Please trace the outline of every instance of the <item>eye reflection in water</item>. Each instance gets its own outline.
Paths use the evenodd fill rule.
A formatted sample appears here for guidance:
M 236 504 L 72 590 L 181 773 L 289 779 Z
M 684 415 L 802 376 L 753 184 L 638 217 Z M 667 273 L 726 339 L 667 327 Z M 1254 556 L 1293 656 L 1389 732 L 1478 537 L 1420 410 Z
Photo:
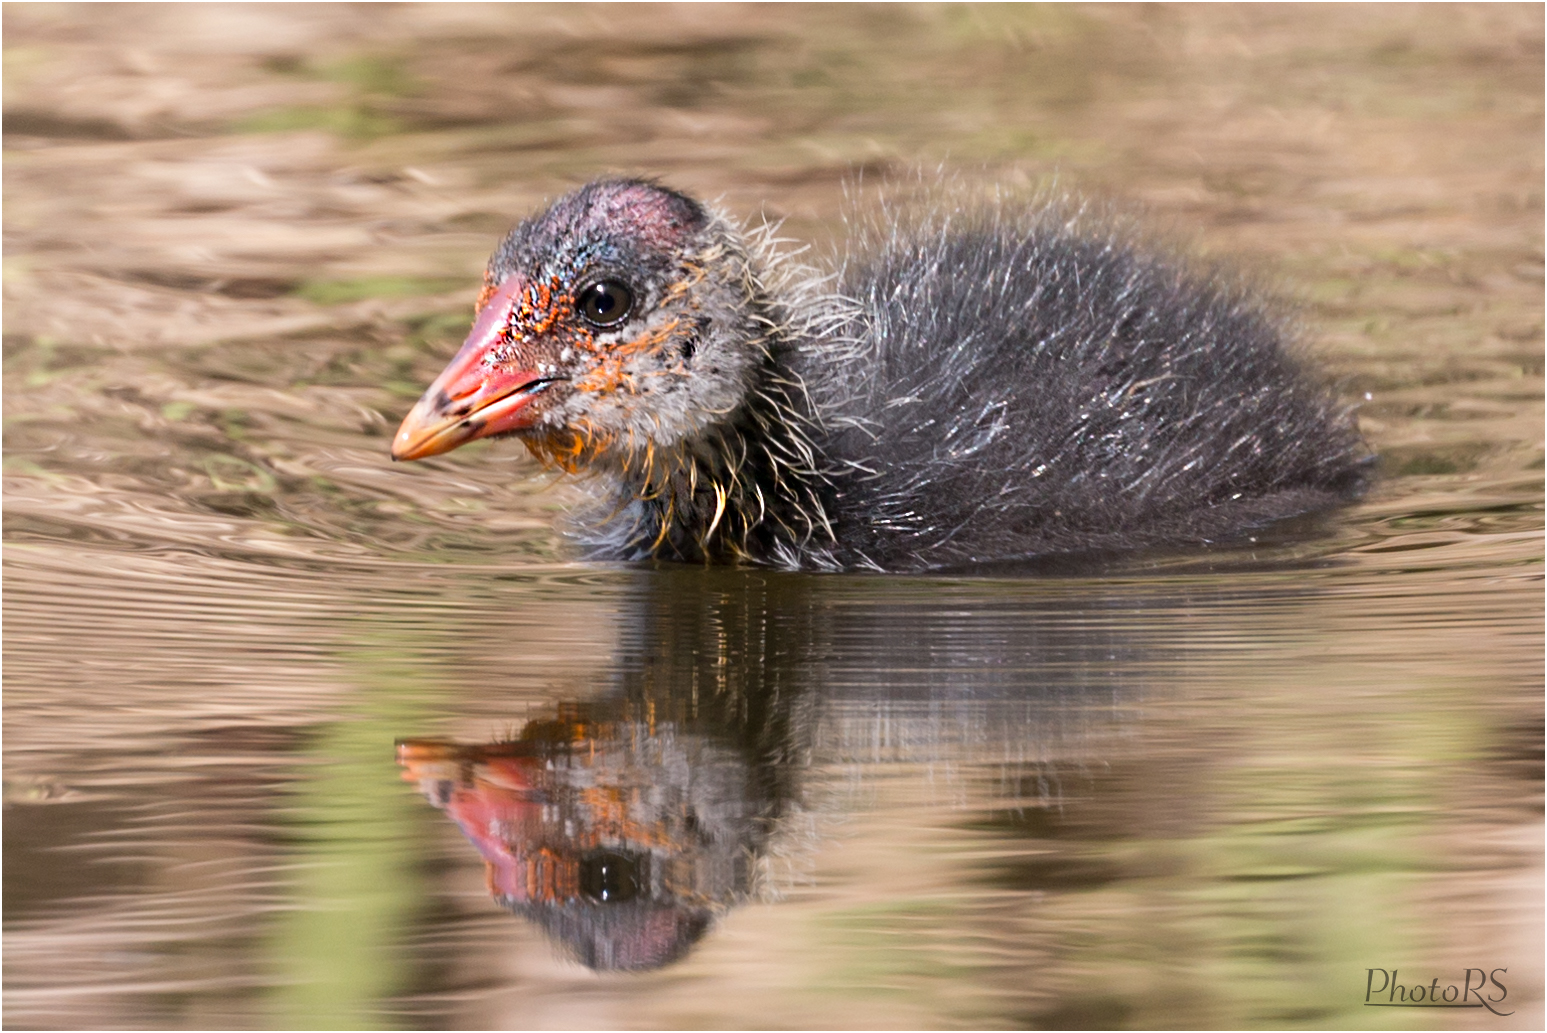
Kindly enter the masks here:
M 643 877 L 648 877 L 648 856 L 598 850 L 583 856 L 580 861 L 580 888 L 582 896 L 599 903 L 621 903 L 636 898 Z

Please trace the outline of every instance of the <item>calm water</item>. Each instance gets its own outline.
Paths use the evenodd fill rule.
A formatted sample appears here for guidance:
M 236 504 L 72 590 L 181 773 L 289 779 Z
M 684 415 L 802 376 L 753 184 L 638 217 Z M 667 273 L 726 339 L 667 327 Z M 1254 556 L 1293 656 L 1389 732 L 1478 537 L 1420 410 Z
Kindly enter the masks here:
M 1542 1028 L 1542 27 L 1542 8 L 978 8 L 6 7 L 4 1021 L 9 1028 L 1086 1027 Z M 500 232 L 538 201 L 602 169 L 646 170 L 820 244 L 841 231 L 844 179 L 920 163 L 1015 183 L 1046 176 L 1147 207 L 1158 227 L 1281 284 L 1382 458 L 1382 481 L 1361 506 L 1248 549 L 1137 558 L 1100 569 L 1011 569 L 948 577 L 820 576 L 573 562 L 551 524 L 568 497 L 507 442 L 394 468 L 387 434 L 465 333 L 482 263 Z M 1480 984 L 1498 1012 L 1365 1007 L 1394 969 L 1403 987 Z

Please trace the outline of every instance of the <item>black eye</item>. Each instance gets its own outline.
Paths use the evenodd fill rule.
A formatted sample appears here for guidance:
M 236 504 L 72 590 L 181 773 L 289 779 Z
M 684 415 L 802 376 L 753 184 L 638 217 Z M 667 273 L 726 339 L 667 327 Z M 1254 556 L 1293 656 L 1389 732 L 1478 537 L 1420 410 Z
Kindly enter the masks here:
M 637 896 L 640 890 L 640 870 L 635 859 L 625 854 L 604 850 L 590 853 L 582 858 L 580 866 L 580 889 L 584 895 L 594 901 L 604 903 L 623 903 Z
M 578 311 L 585 320 L 594 325 L 601 327 L 615 326 L 625 320 L 631 311 L 633 300 L 630 290 L 622 284 L 615 281 L 603 281 L 587 287 L 580 292 L 578 300 Z

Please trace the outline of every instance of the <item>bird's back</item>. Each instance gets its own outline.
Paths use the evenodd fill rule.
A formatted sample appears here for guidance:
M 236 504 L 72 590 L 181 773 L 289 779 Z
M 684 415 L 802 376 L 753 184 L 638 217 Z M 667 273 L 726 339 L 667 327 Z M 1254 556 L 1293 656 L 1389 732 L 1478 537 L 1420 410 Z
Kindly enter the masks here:
M 849 343 L 806 353 L 799 368 L 825 415 L 822 449 L 836 473 L 837 556 L 843 564 L 912 569 L 1059 553 L 1205 542 L 1349 498 L 1362 488 L 1366 452 L 1349 413 L 1294 359 L 1285 324 L 1251 291 L 1218 276 L 1194 272 L 1139 245 L 1102 220 L 1082 220 L 1055 206 L 1014 211 L 999 203 L 969 214 L 884 225 L 844 268 L 838 290 L 858 305 Z

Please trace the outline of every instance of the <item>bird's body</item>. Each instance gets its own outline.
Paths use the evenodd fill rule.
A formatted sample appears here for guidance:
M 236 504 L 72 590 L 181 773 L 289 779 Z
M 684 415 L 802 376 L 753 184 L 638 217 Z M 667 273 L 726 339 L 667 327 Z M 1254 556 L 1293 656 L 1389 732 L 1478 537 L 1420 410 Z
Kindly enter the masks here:
M 516 434 L 549 465 L 598 474 L 604 487 L 597 505 L 580 519 L 580 537 L 598 557 L 752 562 L 793 568 L 915 570 L 1061 554 L 1204 543 L 1348 499 L 1364 485 L 1365 449 L 1351 418 L 1287 351 L 1284 324 L 1250 291 L 1136 245 L 1131 234 L 1063 204 L 987 201 L 947 213 L 883 216 L 826 277 L 783 257 L 772 244 L 686 196 L 640 181 L 609 179 L 568 195 L 512 232 L 491 261 L 474 333 L 400 429 L 393 455 L 418 459 L 483 435 Z

